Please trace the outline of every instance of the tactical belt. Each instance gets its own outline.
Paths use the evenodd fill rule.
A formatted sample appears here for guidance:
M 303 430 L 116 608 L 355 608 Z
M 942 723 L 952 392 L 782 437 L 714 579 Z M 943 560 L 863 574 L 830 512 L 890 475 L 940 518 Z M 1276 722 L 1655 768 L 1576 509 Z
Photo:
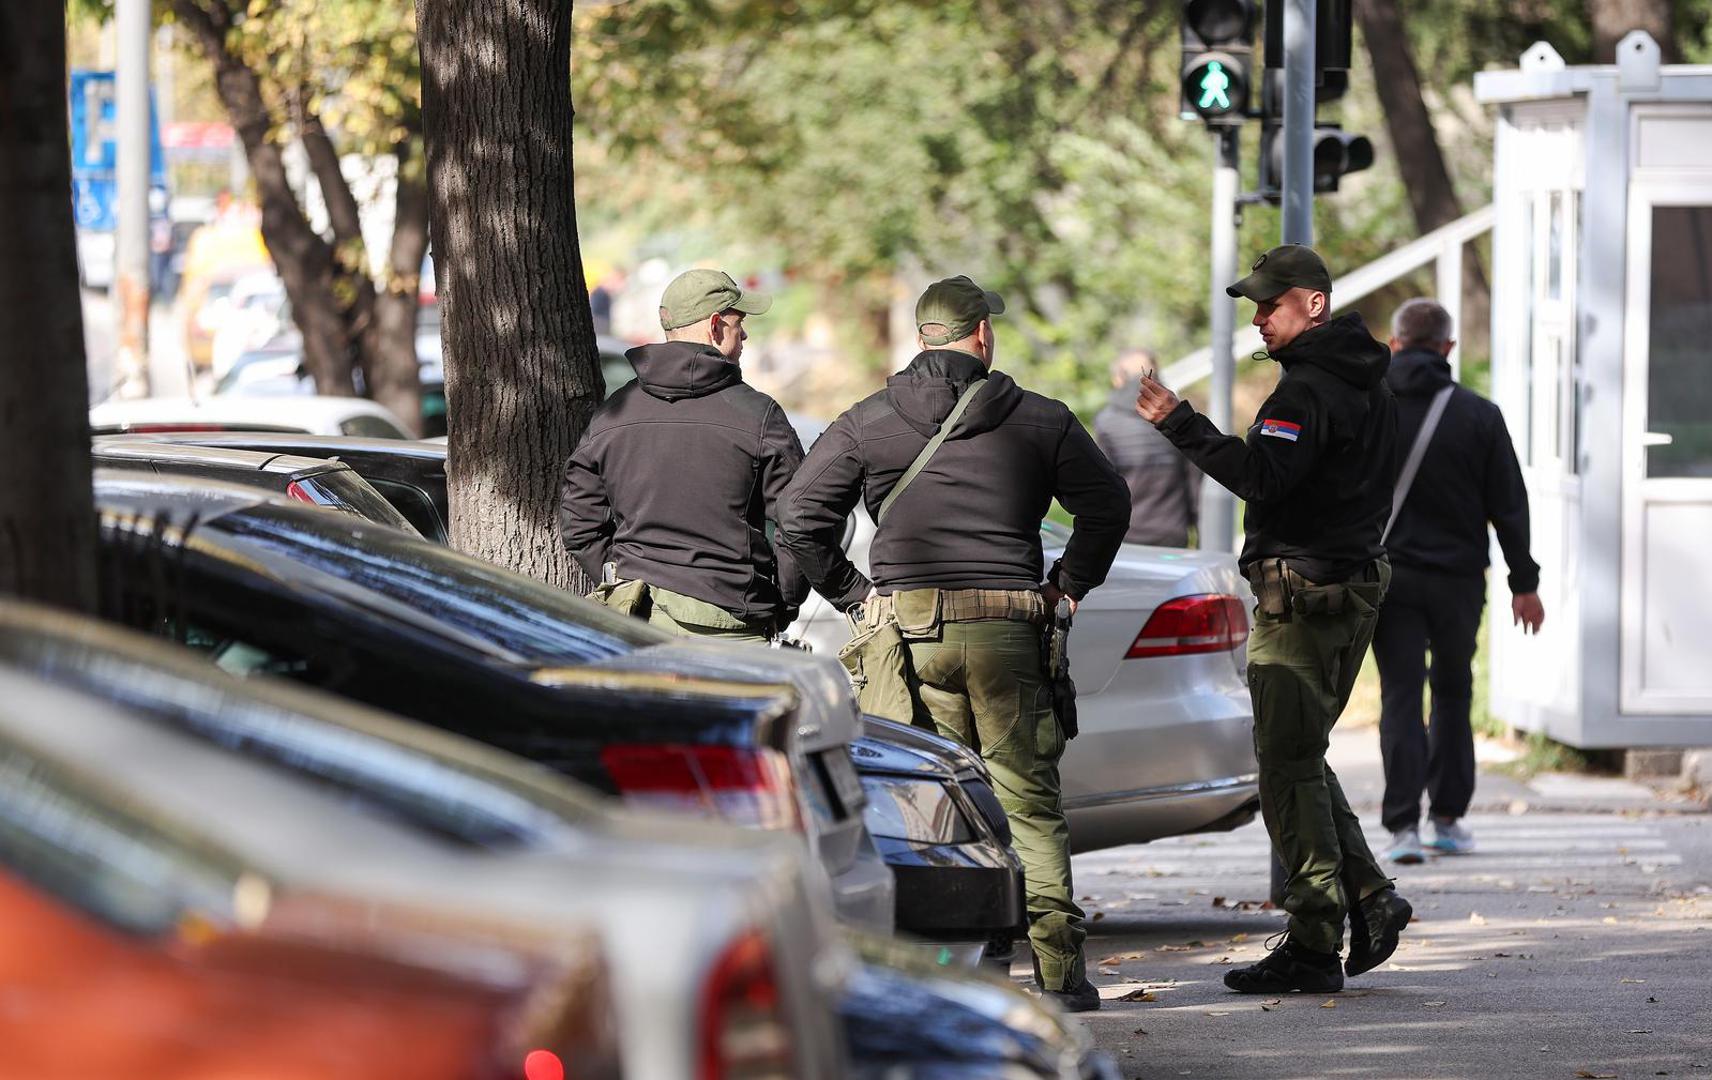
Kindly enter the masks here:
M 1283 558 L 1258 560 L 1248 567 L 1246 573 L 1254 592 L 1259 610 L 1266 615 L 1288 619 L 1292 614 L 1315 615 L 1337 615 L 1343 612 L 1351 596 L 1357 596 L 1370 607 L 1377 607 L 1383 598 L 1380 567 L 1384 559 L 1377 560 L 1348 581 L 1330 584 L 1317 583 L 1292 570 Z
M 1003 620 L 1045 624 L 1048 616 L 1044 599 L 1037 590 L 988 589 L 978 588 L 956 589 L 928 589 L 899 590 L 893 597 L 900 623 L 906 631 L 928 629 L 932 623 Z

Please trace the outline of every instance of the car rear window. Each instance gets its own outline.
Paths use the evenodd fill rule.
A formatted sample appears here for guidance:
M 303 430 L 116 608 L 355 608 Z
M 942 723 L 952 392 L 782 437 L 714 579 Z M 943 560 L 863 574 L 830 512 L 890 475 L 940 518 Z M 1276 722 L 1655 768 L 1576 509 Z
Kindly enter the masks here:
M 310 483 L 302 486 L 317 504 L 413 534 L 419 534 L 417 527 L 371 485 L 353 471 L 346 468 L 338 468 L 313 475 Z
M 247 545 L 253 545 L 329 574 L 430 615 L 460 632 L 543 664 L 580 664 L 607 659 L 671 639 L 667 634 L 569 592 L 408 534 L 367 530 L 356 536 L 342 519 L 329 515 L 324 522 L 288 507 L 259 505 L 218 518 L 205 525 Z

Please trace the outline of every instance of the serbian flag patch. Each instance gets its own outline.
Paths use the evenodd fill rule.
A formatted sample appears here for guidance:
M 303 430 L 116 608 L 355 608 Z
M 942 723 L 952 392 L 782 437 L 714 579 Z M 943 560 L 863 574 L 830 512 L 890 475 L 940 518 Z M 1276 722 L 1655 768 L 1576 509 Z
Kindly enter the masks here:
M 1295 423 L 1273 419 L 1265 419 L 1260 426 L 1260 435 L 1269 436 L 1285 439 L 1292 442 L 1298 441 L 1301 431 L 1301 425 Z

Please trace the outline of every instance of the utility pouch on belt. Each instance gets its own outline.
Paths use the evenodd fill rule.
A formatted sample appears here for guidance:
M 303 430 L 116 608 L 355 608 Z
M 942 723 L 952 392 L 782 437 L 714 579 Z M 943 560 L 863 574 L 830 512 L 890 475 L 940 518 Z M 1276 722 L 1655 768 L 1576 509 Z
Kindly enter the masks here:
M 1263 614 L 1277 618 L 1287 618 L 1292 611 L 1289 585 L 1286 579 L 1287 569 L 1282 559 L 1266 559 L 1252 564 L 1248 571 L 1249 580 L 1255 595 L 1259 611 Z
M 936 637 L 943 617 L 942 592 L 936 588 L 898 590 L 892 597 L 897 625 L 904 639 L 924 640 Z
M 607 582 L 599 585 L 592 595 L 593 599 L 623 614 L 643 619 L 649 618 L 652 606 L 652 599 L 648 584 L 641 580 Z
M 1339 615 L 1344 612 L 1348 597 L 1348 587 L 1342 583 L 1324 585 L 1316 583 L 1291 570 L 1286 565 L 1284 574 L 1289 593 L 1290 607 L 1293 613 L 1306 616 L 1321 615 Z
M 909 656 L 890 597 L 877 596 L 864 603 L 851 607 L 846 613 L 853 636 L 839 651 L 838 658 L 849 674 L 859 707 L 865 713 L 904 723 L 912 723 L 914 714 L 914 700 L 909 683 Z

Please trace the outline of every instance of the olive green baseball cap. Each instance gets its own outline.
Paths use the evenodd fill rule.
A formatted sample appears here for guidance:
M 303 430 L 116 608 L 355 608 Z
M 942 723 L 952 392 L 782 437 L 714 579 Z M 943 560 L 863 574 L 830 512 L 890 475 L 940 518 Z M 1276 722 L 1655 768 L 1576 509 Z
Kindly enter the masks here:
M 943 345 L 969 337 L 982 321 L 1005 310 L 1004 302 L 997 293 L 982 289 L 967 276 L 960 275 L 935 282 L 924 291 L 916 307 L 916 325 L 923 342 L 931 346 Z M 937 328 L 930 334 L 927 327 Z
M 1287 244 L 1272 248 L 1255 260 L 1249 275 L 1226 288 L 1227 294 L 1232 297 L 1245 297 L 1256 302 L 1272 300 L 1290 288 L 1299 287 L 1330 294 L 1333 281 L 1322 258 L 1312 248 L 1302 245 Z
M 678 276 L 666 288 L 660 301 L 660 316 L 662 328 L 669 331 L 689 325 L 722 311 L 737 311 L 747 315 L 762 315 L 769 309 L 772 301 L 770 295 L 741 289 L 727 273 L 710 269 L 692 269 Z

